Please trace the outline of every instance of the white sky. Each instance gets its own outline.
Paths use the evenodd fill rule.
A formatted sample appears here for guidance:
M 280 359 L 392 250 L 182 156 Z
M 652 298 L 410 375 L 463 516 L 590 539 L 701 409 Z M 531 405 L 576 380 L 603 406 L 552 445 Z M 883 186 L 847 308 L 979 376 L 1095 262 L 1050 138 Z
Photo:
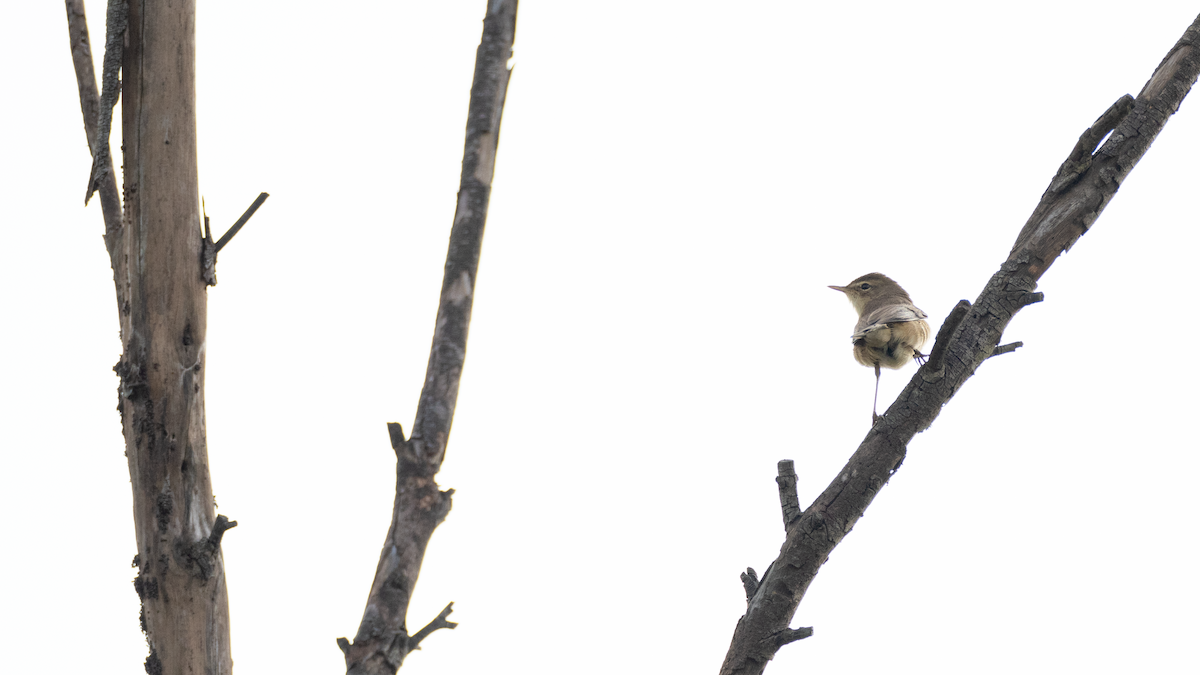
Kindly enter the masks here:
M 408 618 L 415 631 L 453 599 L 458 630 L 437 632 L 405 665 L 404 673 L 716 672 L 745 603 L 738 574 L 748 565 L 762 572 L 783 543 L 774 464 L 795 459 L 803 507 L 834 477 L 868 429 L 873 375 L 850 357 L 851 306 L 827 287 L 876 270 L 900 280 L 937 328 L 958 298 L 976 299 L 1079 134 L 1121 94 L 1135 94 L 1199 10 L 1190 1 L 1104 2 L 554 2 L 523 0 L 462 392 L 441 485 L 457 489 L 452 513 L 434 537 Z M 209 451 L 219 511 L 241 523 L 224 540 L 238 673 L 332 673 L 344 668 L 334 638 L 355 634 L 390 514 L 395 466 L 384 423 L 411 425 L 425 366 L 457 184 L 470 79 L 484 2 L 239 2 L 201 2 L 198 19 L 200 184 L 218 235 L 264 190 L 273 196 L 221 256 L 209 303 L 207 397 Z M 1193 93 L 1088 235 L 1041 280 L 1047 301 L 1022 311 L 1004 338 L 1026 347 L 985 364 L 927 432 L 913 439 L 905 465 L 821 571 L 793 622 L 817 633 L 781 651 L 768 673 L 1194 672 L 1197 629 L 1196 374 L 1191 340 L 1200 328 L 1193 301 L 1200 170 L 1200 100 Z M 8 221 L 0 350 L 7 356 L 0 396 L 0 507 L 6 515 L 1 671 L 30 673 L 51 660 L 101 672 L 139 672 L 147 649 L 137 626 L 129 484 L 116 406 L 118 328 L 98 202 L 81 207 L 89 167 L 61 3 L 28 1 L 6 8 L 7 105 L 0 106 L 0 180 Z M 886 407 L 915 370 L 884 373 L 880 402 Z M 102 45 L 104 5 L 90 1 L 92 43 Z

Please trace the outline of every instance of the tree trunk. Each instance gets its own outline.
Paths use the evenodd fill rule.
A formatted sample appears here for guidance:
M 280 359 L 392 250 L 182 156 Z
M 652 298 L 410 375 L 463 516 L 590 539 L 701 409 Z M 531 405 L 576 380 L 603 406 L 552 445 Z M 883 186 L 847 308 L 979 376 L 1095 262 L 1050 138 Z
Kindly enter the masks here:
M 206 445 L 203 383 L 206 327 L 206 285 L 201 275 L 202 240 L 199 207 L 195 105 L 195 0 L 143 0 L 129 3 L 122 87 L 125 218 L 112 250 L 124 354 L 115 368 L 120 378 L 119 400 L 133 495 L 139 574 L 134 585 L 142 601 L 142 619 L 150 650 L 145 666 L 148 673 L 226 674 L 232 672 L 227 592 L 219 543 L 229 521 L 215 516 Z

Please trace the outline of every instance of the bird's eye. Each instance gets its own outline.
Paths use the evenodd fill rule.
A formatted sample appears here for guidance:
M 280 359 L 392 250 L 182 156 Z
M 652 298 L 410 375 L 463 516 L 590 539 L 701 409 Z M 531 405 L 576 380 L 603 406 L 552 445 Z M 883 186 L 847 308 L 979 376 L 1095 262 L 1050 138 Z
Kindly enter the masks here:
M 863 291 L 870 289 L 871 287 L 869 283 L 862 283 L 860 287 Z

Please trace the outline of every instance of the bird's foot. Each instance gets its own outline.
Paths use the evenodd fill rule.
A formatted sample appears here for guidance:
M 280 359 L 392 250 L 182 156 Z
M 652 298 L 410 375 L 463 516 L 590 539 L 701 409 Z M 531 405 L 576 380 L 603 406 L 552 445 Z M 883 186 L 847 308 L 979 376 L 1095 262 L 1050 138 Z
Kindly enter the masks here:
M 878 415 L 875 411 L 873 411 L 872 416 L 872 426 L 876 425 L 879 421 L 883 419 L 883 417 Z
M 923 366 L 928 360 L 928 354 L 923 354 L 914 350 L 913 358 L 918 362 L 918 364 Z

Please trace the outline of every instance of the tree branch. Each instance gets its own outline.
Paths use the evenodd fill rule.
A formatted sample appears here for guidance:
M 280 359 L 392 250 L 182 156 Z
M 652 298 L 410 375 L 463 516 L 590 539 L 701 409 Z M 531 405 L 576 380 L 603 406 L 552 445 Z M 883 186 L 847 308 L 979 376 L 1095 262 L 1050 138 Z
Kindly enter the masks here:
M 72 56 L 77 82 L 87 141 L 95 165 L 97 149 L 99 144 L 97 124 L 101 116 L 101 101 L 96 81 L 83 0 L 65 0 Z M 105 243 L 111 259 L 115 246 L 116 238 L 122 226 L 122 209 L 120 195 L 115 179 L 112 158 L 106 154 L 99 179 L 95 184 L 100 196 L 103 218 L 105 225 Z M 106 134 L 102 145 L 107 148 L 108 143 Z M 109 122 L 111 126 L 111 106 L 108 110 Z
M 216 286 L 215 267 L 218 253 L 226 246 L 255 213 L 270 195 L 263 191 L 240 217 L 217 242 L 213 243 L 211 230 L 209 226 L 209 219 L 205 213 L 203 217 L 204 225 L 204 238 L 202 244 L 201 267 L 201 274 L 207 286 Z
M 1007 324 L 1022 307 L 1041 299 L 1033 288 L 1051 264 L 1091 226 L 1197 80 L 1200 69 L 1200 20 L 1199 16 L 1165 57 L 1135 101 L 1122 98 L 1086 131 L 1053 180 L 1020 233 L 1009 256 L 956 327 L 951 327 L 962 303 L 952 311 L 937 339 L 945 344 L 944 354 L 936 354 L 943 375 L 928 379 L 922 374 L 932 366 L 934 358 L 915 375 L 879 423 L 872 428 L 841 472 L 789 530 L 782 549 L 738 623 L 721 670 L 722 675 L 761 673 L 785 640 L 781 639 L 808 587 L 834 547 L 842 540 L 904 459 L 907 444 L 915 434 L 929 427 L 949 400 L 995 350 Z M 1096 152 L 1091 151 L 1110 128 L 1109 140 Z
M 86 204 L 104 176 L 113 174 L 109 143 L 112 119 L 112 112 L 120 93 L 120 85 L 119 74 L 122 66 L 125 36 L 128 25 L 128 3 L 124 0 L 109 0 L 107 8 L 105 50 L 102 68 L 102 89 L 99 101 L 99 114 L 94 142 L 90 142 L 93 155 L 93 164 L 90 171 L 85 199 Z M 71 12 L 67 11 L 69 21 Z
M 496 156 L 502 112 L 511 71 L 508 66 L 515 34 L 518 0 L 489 0 L 473 77 L 457 206 L 451 233 L 429 361 L 411 437 L 406 440 L 399 424 L 388 424 L 390 441 L 397 456 L 397 485 L 393 516 L 361 623 L 353 642 L 338 639 L 350 675 L 394 675 L 412 649 L 433 630 L 456 625 L 445 620 L 451 609 L 450 604 L 436 620 L 410 638 L 406 629 L 406 614 L 425 550 L 434 530 L 450 510 L 453 490 L 441 491 L 433 479 L 443 462 L 454 412 L 464 360 L 474 290 Z
M 1014 352 L 1023 346 L 1023 342 L 1019 341 L 1000 346 L 997 346 L 989 357 L 993 357 Z
M 517 5 L 517 0 L 490 0 L 482 39 L 478 50 L 470 103 L 458 201 L 452 228 L 434 334 L 424 386 L 421 393 L 410 444 L 416 459 L 435 471 L 443 459 L 454 412 L 465 352 L 475 281 L 487 212 L 506 91 L 511 72 L 507 65 L 512 53 Z
M 743 584 L 748 604 L 759 589 L 760 581 L 755 570 L 751 567 L 747 567 L 746 571 L 739 576 Z
M 776 650 L 781 647 L 792 642 L 811 637 L 814 631 L 812 627 L 806 627 L 797 629 L 787 629 L 780 633 L 776 637 Z
M 269 196 L 267 192 L 262 192 L 240 217 L 215 244 L 215 252 L 218 253 L 223 249 L 248 221 Z
M 419 649 L 419 644 L 427 637 L 436 630 L 441 629 L 454 629 L 459 625 L 446 619 L 453 610 L 453 602 L 450 602 L 433 620 L 409 639 L 409 651 Z
M 790 460 L 780 460 L 777 467 L 778 471 L 777 482 L 785 529 L 801 516 L 799 505 L 799 500 L 796 485 L 796 474 L 794 470 L 794 462 Z

